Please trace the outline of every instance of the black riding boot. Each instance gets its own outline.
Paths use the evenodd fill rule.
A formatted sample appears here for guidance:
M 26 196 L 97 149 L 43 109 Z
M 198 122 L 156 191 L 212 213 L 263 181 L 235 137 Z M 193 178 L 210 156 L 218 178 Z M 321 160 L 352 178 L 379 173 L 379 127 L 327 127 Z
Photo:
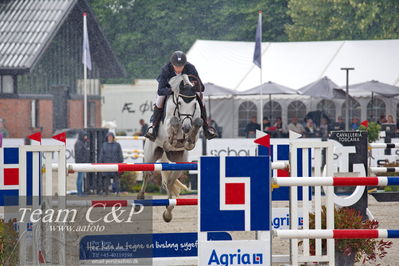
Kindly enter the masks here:
M 218 135 L 215 129 L 208 124 L 208 119 L 206 109 L 203 103 L 201 98 L 197 95 L 197 99 L 199 103 L 201 111 L 201 117 L 203 121 L 203 133 L 206 139 L 210 140 L 211 139 L 218 137 Z
M 158 108 L 155 104 L 154 107 L 154 111 L 151 121 L 152 119 L 152 124 L 145 135 L 146 139 L 147 138 L 151 141 L 155 141 L 155 140 L 157 136 L 159 126 L 163 113 L 163 108 Z

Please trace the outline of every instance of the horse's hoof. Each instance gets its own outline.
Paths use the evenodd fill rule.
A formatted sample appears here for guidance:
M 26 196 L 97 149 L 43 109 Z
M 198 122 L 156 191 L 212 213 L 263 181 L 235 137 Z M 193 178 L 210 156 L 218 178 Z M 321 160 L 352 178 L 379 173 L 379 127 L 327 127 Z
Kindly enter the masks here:
M 144 200 L 145 198 L 144 193 L 140 192 L 137 194 L 137 199 L 140 200 Z
M 194 149 L 195 145 L 195 144 L 190 143 L 186 142 L 184 146 L 186 150 L 190 151 Z
M 172 213 L 167 211 L 166 209 L 163 213 L 163 220 L 168 223 L 172 220 Z

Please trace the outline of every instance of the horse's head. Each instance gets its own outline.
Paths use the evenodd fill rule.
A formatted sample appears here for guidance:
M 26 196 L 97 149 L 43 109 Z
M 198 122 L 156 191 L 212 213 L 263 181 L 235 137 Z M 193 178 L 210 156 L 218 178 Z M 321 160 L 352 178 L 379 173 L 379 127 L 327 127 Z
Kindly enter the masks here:
M 194 121 L 196 117 L 198 117 L 199 110 L 198 109 L 198 104 L 196 100 L 197 95 L 196 94 L 197 90 L 193 84 L 189 81 L 182 80 L 179 85 L 179 90 L 175 93 L 174 97 L 177 104 L 175 116 L 181 121 L 182 129 L 185 134 L 189 133 L 193 126 Z
M 190 82 L 188 75 L 177 75 L 168 82 L 171 86 L 173 93 L 170 98 L 171 99 L 166 116 L 168 122 L 167 126 L 168 142 L 176 147 L 175 141 L 180 141 L 180 143 L 184 144 L 184 149 L 189 150 L 193 149 L 198 136 L 198 132 L 203 123 L 200 114 L 200 107 L 198 102 L 196 99 L 198 90 L 195 82 Z M 163 147 L 167 150 L 172 148 L 167 144 L 168 147 Z

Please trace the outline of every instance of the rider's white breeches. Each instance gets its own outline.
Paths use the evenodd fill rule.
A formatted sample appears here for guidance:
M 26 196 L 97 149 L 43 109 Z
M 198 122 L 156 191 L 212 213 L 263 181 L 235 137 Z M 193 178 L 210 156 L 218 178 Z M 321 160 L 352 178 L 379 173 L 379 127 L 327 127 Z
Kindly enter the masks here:
M 161 109 L 159 108 L 163 108 L 164 103 L 166 96 L 157 95 L 155 102 L 155 103 L 157 107 L 157 108 Z

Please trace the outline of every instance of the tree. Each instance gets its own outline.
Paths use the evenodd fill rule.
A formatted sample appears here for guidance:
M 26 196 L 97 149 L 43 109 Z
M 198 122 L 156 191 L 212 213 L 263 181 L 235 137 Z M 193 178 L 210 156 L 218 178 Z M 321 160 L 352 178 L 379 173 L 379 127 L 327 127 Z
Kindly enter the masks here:
M 235 0 L 186 0 L 182 1 L 174 0 L 165 1 L 157 0 L 91 0 L 91 5 L 107 37 L 121 62 L 126 68 L 128 75 L 126 79 L 114 80 L 110 82 L 130 82 L 135 78 L 156 78 L 162 65 L 167 62 L 172 51 L 177 50 L 187 51 L 197 39 L 244 41 L 254 41 L 257 20 L 258 10 L 264 10 L 263 23 L 263 41 L 284 41 L 288 40 L 283 26 L 291 21 L 287 13 L 287 0 L 251 0 L 247 1 Z
M 308 41 L 331 40 L 344 40 L 377 39 L 398 38 L 399 35 L 398 28 L 399 17 L 397 16 L 399 9 L 399 2 L 394 0 L 381 1 L 371 0 L 289 0 L 288 5 L 288 13 L 292 19 L 292 24 L 286 24 L 286 31 L 290 41 Z

